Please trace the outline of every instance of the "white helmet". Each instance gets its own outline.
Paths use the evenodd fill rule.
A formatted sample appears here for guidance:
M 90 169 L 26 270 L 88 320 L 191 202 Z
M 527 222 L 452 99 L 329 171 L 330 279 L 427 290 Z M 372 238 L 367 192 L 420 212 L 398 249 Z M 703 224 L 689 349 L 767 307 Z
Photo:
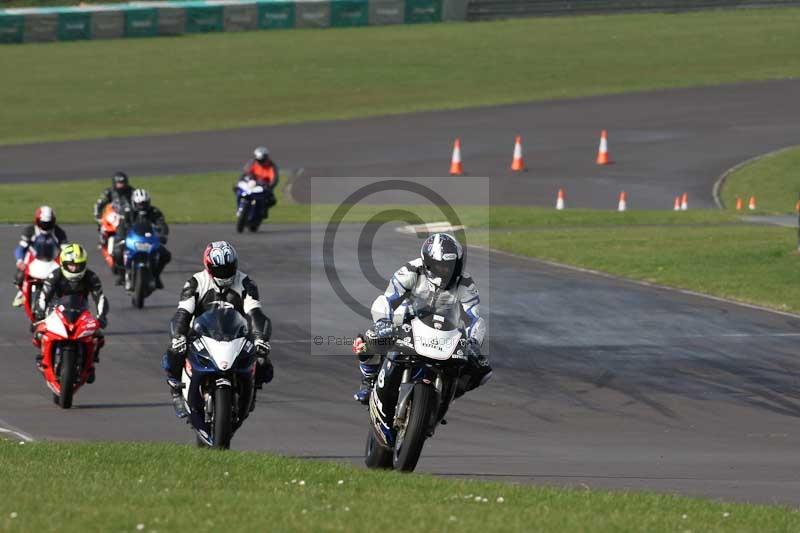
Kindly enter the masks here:
M 254 156 L 257 161 L 262 162 L 269 158 L 269 152 L 268 147 L 260 146 L 254 149 Z
M 148 191 L 144 189 L 135 189 L 132 194 L 132 201 L 134 208 L 139 209 L 143 207 L 149 206 L 150 202 L 150 195 Z

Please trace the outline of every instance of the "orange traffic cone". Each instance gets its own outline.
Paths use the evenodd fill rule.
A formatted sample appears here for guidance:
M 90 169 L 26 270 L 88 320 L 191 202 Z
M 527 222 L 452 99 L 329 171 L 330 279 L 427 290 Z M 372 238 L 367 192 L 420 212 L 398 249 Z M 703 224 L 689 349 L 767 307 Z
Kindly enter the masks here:
M 680 211 L 681 209 L 681 201 L 679 196 L 676 196 L 674 200 L 674 205 L 673 210 L 676 211 Z
M 739 197 L 737 197 L 736 202 L 736 209 L 737 211 L 741 211 L 743 208 L 743 200 Z
M 559 189 L 558 192 L 556 204 L 556 209 L 559 210 L 563 210 L 565 207 L 564 197 L 564 193 L 563 189 Z
M 599 165 L 606 165 L 611 164 L 611 161 L 608 149 L 607 134 L 606 130 L 602 130 L 601 134 L 601 138 L 596 162 Z
M 450 170 L 450 175 L 462 175 L 463 171 L 461 157 L 461 149 L 460 138 L 456 138 L 454 144 L 451 161 Z
M 524 163 L 522 155 L 521 136 L 516 136 L 511 167 L 510 167 L 512 171 L 524 171 L 525 169 Z
M 622 191 L 619 196 L 618 207 L 618 212 L 622 212 L 626 211 L 627 207 L 627 196 L 625 191 Z
M 680 207 L 682 211 L 684 211 L 688 210 L 688 193 L 684 192 L 682 196 L 681 203 Z
M 748 207 L 749 210 L 755 210 L 756 208 L 756 200 L 755 196 L 751 196 L 749 200 Z

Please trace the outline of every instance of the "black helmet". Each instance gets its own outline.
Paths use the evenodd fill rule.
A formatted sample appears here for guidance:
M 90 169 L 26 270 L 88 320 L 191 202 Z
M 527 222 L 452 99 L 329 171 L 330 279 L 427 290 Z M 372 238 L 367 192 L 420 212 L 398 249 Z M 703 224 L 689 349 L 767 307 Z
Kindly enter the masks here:
M 126 173 L 120 171 L 115 173 L 112 178 L 112 184 L 115 189 L 121 189 L 129 187 L 129 179 Z
M 449 289 L 457 283 L 462 273 L 463 267 L 463 250 L 459 242 L 451 235 L 444 233 L 436 233 L 429 236 L 424 242 L 421 249 L 421 255 L 425 275 L 432 284 L 440 289 Z

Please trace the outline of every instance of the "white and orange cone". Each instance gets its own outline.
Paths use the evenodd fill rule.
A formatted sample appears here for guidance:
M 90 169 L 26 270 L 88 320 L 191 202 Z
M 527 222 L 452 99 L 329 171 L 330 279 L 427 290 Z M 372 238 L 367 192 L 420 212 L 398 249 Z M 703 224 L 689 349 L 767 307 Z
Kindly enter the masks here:
M 674 205 L 673 210 L 676 211 L 680 211 L 681 209 L 681 200 L 679 196 L 676 196 L 674 200 Z
M 608 147 L 607 134 L 606 130 L 602 130 L 598 153 L 596 161 L 597 165 L 608 165 L 612 163 L 609 152 Z
M 521 136 L 516 136 L 511 167 L 510 167 L 512 171 L 517 171 L 517 172 L 525 170 L 524 160 L 522 155 Z
M 556 205 L 556 210 L 563 210 L 565 207 L 564 193 L 563 189 L 559 189 L 558 191 Z
M 743 208 L 743 202 L 742 198 L 738 197 L 737 196 L 736 203 L 736 209 L 737 211 L 741 211 Z
M 619 196 L 618 206 L 618 210 L 619 212 L 623 212 L 627 210 L 627 196 L 625 191 L 622 191 Z
M 451 160 L 450 171 L 450 175 L 463 175 L 463 170 L 461 158 L 461 147 L 460 138 L 456 138 L 454 143 Z
M 749 210 L 755 210 L 756 208 L 756 200 L 755 196 L 751 196 L 749 200 L 748 207 Z
M 684 192 L 681 199 L 681 203 L 680 207 L 682 211 L 687 211 L 688 209 L 688 193 Z

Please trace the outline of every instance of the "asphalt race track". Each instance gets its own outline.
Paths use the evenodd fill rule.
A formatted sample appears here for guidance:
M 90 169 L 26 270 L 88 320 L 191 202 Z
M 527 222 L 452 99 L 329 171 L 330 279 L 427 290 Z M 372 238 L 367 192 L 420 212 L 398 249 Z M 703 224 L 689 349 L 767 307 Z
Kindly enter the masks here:
M 480 284 L 490 331 L 489 350 L 496 369 L 494 381 L 455 404 L 445 426 L 426 445 L 418 470 L 437 474 L 563 485 L 657 490 L 743 501 L 800 503 L 800 469 L 796 460 L 800 442 L 800 362 L 797 357 L 800 319 L 473 249 L 468 266 Z M 613 207 L 619 189 L 626 188 L 632 208 L 670 208 L 674 195 L 688 190 L 692 207 L 712 207 L 711 184 L 725 169 L 754 155 L 800 142 L 800 122 L 795 112 L 800 79 L 711 88 L 676 90 L 405 116 L 164 136 L 0 147 L 0 182 L 97 177 L 125 168 L 132 176 L 237 169 L 255 144 L 268 143 L 283 167 L 304 170 L 292 185 L 295 198 L 337 201 L 353 184 L 337 180 L 311 191 L 309 177 L 442 175 L 447 169 L 453 136 L 463 137 L 465 167 L 472 176 L 492 175 L 491 201 L 550 205 L 558 187 L 566 187 L 568 206 Z M 322 227 L 267 225 L 259 234 L 235 236 L 232 226 L 177 226 L 169 243 L 175 258 L 165 274 L 167 289 L 149 298 L 145 312 L 133 309 L 93 251 L 90 260 L 105 282 L 112 309 L 97 382 L 79 391 L 72 411 L 57 410 L 36 370 L 24 313 L 8 306 L 14 293 L 10 284 L 0 284 L 0 340 L 4 365 L 0 377 L 0 428 L 15 428 L 37 439 L 152 440 L 194 443 L 189 427 L 174 418 L 159 364 L 180 285 L 198 268 L 204 243 L 221 238 L 232 240 L 240 252 L 241 268 L 258 280 L 267 312 L 274 321 L 273 349 L 277 380 L 260 396 L 257 409 L 234 438 L 233 447 L 360 463 L 367 426 L 366 410 L 351 400 L 359 372 L 345 340 L 366 325 L 331 292 L 320 255 Z M 364 280 L 357 263 L 359 227 L 342 226 L 335 250 L 339 275 L 356 300 L 368 305 L 379 291 Z M 418 252 L 419 240 L 383 227 L 375 266 L 382 278 Z M 529 172 L 515 176 L 506 172 L 515 132 L 523 134 Z M 599 168 L 593 162 L 601 128 L 609 129 L 613 167 Z M 0 226 L 0 245 L 10 253 L 22 228 Z M 71 238 L 89 245 L 95 242 L 94 227 L 68 227 Z M 11 280 L 11 260 L 2 269 L 3 279 Z M 317 335 L 327 341 L 320 347 L 310 340 Z
M 800 319 L 553 267 L 532 261 L 472 250 L 469 268 L 482 285 L 490 328 L 489 349 L 496 368 L 496 380 L 454 405 L 448 422 L 426 446 L 418 470 L 437 474 L 576 486 L 661 490 L 738 500 L 798 504 L 800 497 L 796 451 L 800 445 L 797 342 Z M 259 234 L 234 237 L 230 226 L 175 226 L 171 244 L 176 259 L 164 277 L 168 289 L 151 297 L 144 312 L 135 310 L 93 253 L 90 260 L 106 284 L 112 312 L 97 382 L 78 392 L 73 410 L 59 411 L 36 371 L 24 314 L 7 306 L 14 294 L 9 284 L 0 284 L 0 340 L 4 363 L 0 379 L 0 425 L 14 427 L 37 439 L 154 440 L 194 443 L 188 426 L 174 419 L 159 364 L 179 286 L 198 266 L 203 243 L 213 238 L 230 238 L 239 249 L 243 269 L 259 281 L 267 312 L 274 319 L 274 356 L 277 378 L 260 397 L 257 409 L 234 439 L 234 447 L 359 463 L 367 428 L 367 412 L 349 398 L 358 381 L 357 367 L 346 346 L 315 346 L 309 341 L 313 336 L 350 335 L 365 325 L 326 288 L 320 253 L 321 227 L 268 226 Z M 355 255 L 356 229 L 345 225 L 337 236 L 336 265 L 343 282 L 366 305 L 376 295 L 353 262 L 338 259 Z M 385 276 L 418 250 L 417 239 L 381 229 L 382 255 L 376 258 L 377 271 Z M 94 227 L 67 227 L 71 239 L 93 243 Z M 0 227 L 0 242 L 5 250 L 14 246 L 20 228 Z
M 691 207 L 713 207 L 712 184 L 722 172 L 747 158 L 800 142 L 800 122 L 797 107 L 800 79 L 692 89 L 681 89 L 389 117 L 135 138 L 68 142 L 0 147 L 0 182 L 106 177 L 119 168 L 134 176 L 240 169 L 255 144 L 267 144 L 282 167 L 304 171 L 292 191 L 301 202 L 309 196 L 307 178 L 341 176 L 441 176 L 447 172 L 454 137 L 461 136 L 465 171 L 473 176 L 492 176 L 492 202 L 502 204 L 553 205 L 558 188 L 565 188 L 569 207 L 614 208 L 620 189 L 627 191 L 629 208 L 670 209 L 675 195 L 688 191 Z M 514 174 L 508 172 L 515 134 L 522 134 L 528 173 Z M 594 164 L 600 129 L 608 129 L 611 154 L 617 164 L 600 168 Z

